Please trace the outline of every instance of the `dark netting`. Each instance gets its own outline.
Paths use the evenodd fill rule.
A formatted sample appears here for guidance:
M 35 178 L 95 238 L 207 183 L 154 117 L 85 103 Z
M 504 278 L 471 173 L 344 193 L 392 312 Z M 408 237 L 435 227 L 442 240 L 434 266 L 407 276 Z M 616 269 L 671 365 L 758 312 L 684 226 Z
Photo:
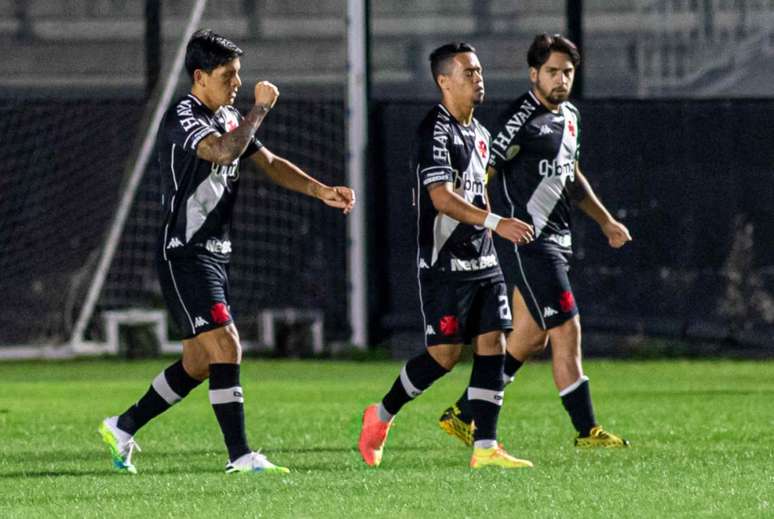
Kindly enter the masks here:
M 5 102 L 0 108 L 0 151 L 5 158 L 0 164 L 0 304 L 0 344 L 51 344 L 67 340 L 93 275 L 102 243 L 118 204 L 123 175 L 138 129 L 141 104 L 136 101 L 35 101 Z M 324 309 L 327 340 L 348 338 L 346 218 L 339 212 L 309 198 L 275 186 L 245 161 L 233 227 L 232 302 L 237 323 L 248 337 L 259 309 L 291 307 Z M 100 339 L 99 316 L 102 310 L 130 307 L 164 307 L 153 262 L 153 249 L 161 223 L 159 175 L 155 152 L 135 199 L 90 326 L 87 339 Z M 344 111 L 342 102 L 309 102 L 282 100 L 257 134 L 270 150 L 293 161 L 321 181 L 331 184 L 345 184 L 345 154 Z
M 308 197 L 288 191 L 273 184 L 248 161 L 242 161 L 239 191 L 232 230 L 233 253 L 230 273 L 232 310 L 242 335 L 251 339 L 259 309 L 288 307 L 324 309 L 327 340 L 341 340 L 348 337 L 346 248 L 346 218 L 338 211 Z M 292 161 L 313 176 L 330 185 L 345 183 L 345 144 L 343 103 L 337 102 L 310 102 L 282 100 L 258 131 L 258 137 L 271 151 Z M 154 263 L 155 246 L 163 216 L 160 210 L 160 176 L 155 158 L 143 179 L 99 302 L 95 317 L 103 310 L 129 306 L 142 307 L 163 306 Z
M 770 119 L 774 113 L 774 101 L 636 101 L 615 100 L 581 102 L 581 165 L 590 181 L 610 210 L 630 228 L 635 240 L 620 250 L 611 250 L 595 223 L 575 210 L 574 257 L 571 275 L 585 330 L 714 341 L 755 352 L 771 351 L 774 334 L 774 152 Z M 421 324 L 415 280 L 408 273 L 415 272 L 414 211 L 411 205 L 411 190 L 414 178 L 408 163 L 411 136 L 431 104 L 391 102 L 379 104 L 372 133 L 381 143 L 380 172 L 372 187 L 384 193 L 381 211 L 392 216 L 382 223 L 385 240 L 375 258 L 383 258 L 374 270 L 380 301 L 372 313 L 381 339 L 408 334 L 410 344 L 421 344 Z M 494 132 L 499 113 L 508 106 L 507 102 L 486 102 L 475 115 Z M 490 187 L 493 205 L 503 207 L 497 183 Z
M 140 115 L 134 101 L 65 100 L 3 101 L 0 109 L 0 217 L 0 344 L 37 343 L 54 343 L 67 339 L 74 317 L 78 290 L 88 283 L 102 238 L 117 203 L 124 163 L 132 145 Z

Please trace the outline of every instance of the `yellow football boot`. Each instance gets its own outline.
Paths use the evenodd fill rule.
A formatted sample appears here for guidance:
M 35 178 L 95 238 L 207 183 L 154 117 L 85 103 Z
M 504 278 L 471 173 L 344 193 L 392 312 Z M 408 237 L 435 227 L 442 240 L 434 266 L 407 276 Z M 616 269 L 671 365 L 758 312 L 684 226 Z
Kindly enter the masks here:
M 599 447 L 606 448 L 619 448 L 631 446 L 630 445 L 629 441 L 604 430 L 601 426 L 597 425 L 590 430 L 589 436 L 583 437 L 579 437 L 575 439 L 575 446 L 581 448 L 595 448 Z
M 534 466 L 531 461 L 517 458 L 511 455 L 504 450 L 500 444 L 496 447 L 490 448 L 474 448 L 473 454 L 470 461 L 470 467 L 474 469 L 479 469 L 483 467 L 490 466 L 498 467 L 507 469 L 524 468 L 530 468 Z
M 463 419 L 459 407 L 455 404 L 445 410 L 439 419 L 439 427 L 448 434 L 458 439 L 469 447 L 473 445 L 473 433 L 475 429 L 475 425 L 473 421 L 468 422 Z

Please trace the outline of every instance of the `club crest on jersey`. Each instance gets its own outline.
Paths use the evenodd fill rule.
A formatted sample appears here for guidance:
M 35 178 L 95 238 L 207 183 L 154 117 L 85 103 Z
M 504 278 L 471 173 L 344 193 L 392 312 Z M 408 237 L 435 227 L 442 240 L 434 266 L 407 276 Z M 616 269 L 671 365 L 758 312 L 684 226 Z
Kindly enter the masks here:
M 576 130 L 572 120 L 568 119 L 568 129 L 571 135 L 574 137 L 576 136 Z
M 486 143 L 483 139 L 478 141 L 478 148 L 482 158 L 486 159 L 487 149 L 487 145 Z
M 237 122 L 231 119 L 227 120 L 225 125 L 227 133 L 228 132 L 230 132 L 237 128 L 238 126 Z

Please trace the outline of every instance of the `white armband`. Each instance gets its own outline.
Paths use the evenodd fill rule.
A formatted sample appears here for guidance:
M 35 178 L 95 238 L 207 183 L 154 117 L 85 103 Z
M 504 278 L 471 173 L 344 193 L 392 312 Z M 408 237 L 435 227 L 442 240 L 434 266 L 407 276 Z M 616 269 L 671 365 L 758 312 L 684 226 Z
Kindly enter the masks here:
M 497 226 L 502 219 L 502 217 L 494 213 L 489 212 L 484 222 L 484 227 L 485 227 L 494 231 L 496 230 Z

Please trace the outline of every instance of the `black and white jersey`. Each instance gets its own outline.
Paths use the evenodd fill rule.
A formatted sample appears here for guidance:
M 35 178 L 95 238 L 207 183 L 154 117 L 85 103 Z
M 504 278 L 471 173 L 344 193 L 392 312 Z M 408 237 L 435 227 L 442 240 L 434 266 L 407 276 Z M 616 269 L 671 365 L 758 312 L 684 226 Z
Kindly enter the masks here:
M 498 171 L 509 210 L 509 215 L 531 223 L 535 229 L 535 241 L 525 246 L 519 246 L 519 250 L 539 249 L 554 249 L 566 254 L 571 254 L 571 205 L 567 189 L 567 182 L 573 182 L 575 177 L 575 165 L 579 155 L 579 113 L 576 107 L 568 102 L 561 103 L 557 112 L 552 112 L 543 106 L 531 91 L 514 102 L 504 114 L 497 133 L 492 141 L 492 152 L 489 165 Z
M 421 274 L 443 272 L 464 279 L 481 279 L 502 274 L 490 234 L 486 228 L 462 223 L 436 210 L 432 203 L 428 189 L 432 184 L 452 182 L 455 193 L 482 210 L 487 208 L 486 187 L 486 166 L 489 159 L 489 132 L 474 118 L 469 126 L 463 126 L 440 104 L 432 109 L 420 124 L 415 142 L 414 167 L 416 178 L 416 200 L 418 235 L 417 265 Z
M 235 129 L 243 118 L 234 106 L 223 106 L 215 114 L 191 93 L 172 105 L 163 118 L 158 137 L 158 148 L 160 168 L 162 179 L 162 204 L 165 216 L 161 239 L 164 258 L 205 254 L 219 261 L 228 262 L 231 250 L 229 234 L 234 204 L 238 189 L 240 158 L 227 165 L 221 165 L 204 160 L 197 156 L 196 149 L 201 140 L 213 133 L 224 134 Z M 256 139 L 252 139 L 241 158 L 254 154 L 263 145 Z

